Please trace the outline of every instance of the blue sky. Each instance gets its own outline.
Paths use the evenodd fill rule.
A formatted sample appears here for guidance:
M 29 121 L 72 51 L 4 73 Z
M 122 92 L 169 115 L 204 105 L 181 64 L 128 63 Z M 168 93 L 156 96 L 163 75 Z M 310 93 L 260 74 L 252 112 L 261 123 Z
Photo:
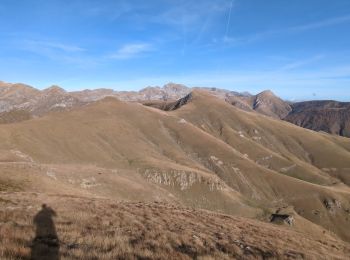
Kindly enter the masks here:
M 150 85 L 162 85 L 168 82 L 182 83 L 191 86 L 218 87 L 255 93 L 268 88 L 284 98 L 293 100 L 308 99 L 327 99 L 350 100 L 350 0 L 219 0 L 214 1 L 206 0 L 124 0 L 0 0 L 0 80 L 11 82 L 23 82 L 42 89 L 55 83 L 68 90 L 105 87 L 120 90 L 137 90 Z

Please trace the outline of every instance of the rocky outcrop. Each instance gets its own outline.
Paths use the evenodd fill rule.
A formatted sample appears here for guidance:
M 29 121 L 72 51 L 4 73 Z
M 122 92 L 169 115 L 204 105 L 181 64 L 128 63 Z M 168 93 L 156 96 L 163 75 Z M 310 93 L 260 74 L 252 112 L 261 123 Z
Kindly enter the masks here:
M 282 214 L 274 213 L 276 214 L 272 214 L 270 218 L 270 222 L 278 224 L 282 224 L 284 223 L 290 226 L 293 226 L 294 224 L 294 220 L 293 216 L 286 214 Z
M 158 169 L 147 169 L 141 173 L 147 180 L 153 183 L 158 184 L 164 185 L 172 187 L 177 187 L 181 190 L 185 190 L 189 189 L 196 184 L 200 184 L 204 185 L 209 188 L 210 191 L 224 190 L 226 186 L 224 183 L 214 176 L 206 178 L 199 174 L 195 172 L 191 172 L 175 170 L 171 170 L 167 171 Z
M 28 119 L 32 116 L 39 116 L 51 111 L 64 110 L 81 105 L 83 102 L 74 97 L 63 89 L 57 86 L 50 87 L 41 91 L 27 85 L 21 84 L 2 83 L 0 87 L 0 114 L 0 121 L 9 121 L 5 118 L 14 115 L 16 118 L 9 120 L 12 121 L 16 121 L 17 117 L 21 120 L 23 119 Z M 27 118 L 23 118 L 25 114 Z
M 342 208 L 341 203 L 341 202 L 335 199 L 331 199 L 327 198 L 328 199 L 324 199 L 323 202 L 324 205 L 328 211 L 334 214 L 337 210 Z

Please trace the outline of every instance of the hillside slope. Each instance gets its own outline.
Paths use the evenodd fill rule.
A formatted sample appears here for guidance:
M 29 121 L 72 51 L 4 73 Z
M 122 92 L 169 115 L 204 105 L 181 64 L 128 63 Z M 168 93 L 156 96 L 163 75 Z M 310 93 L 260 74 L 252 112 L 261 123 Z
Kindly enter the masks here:
M 350 198 L 349 188 L 350 146 L 348 139 L 326 135 L 303 129 L 286 122 L 243 111 L 212 95 L 206 91 L 193 91 L 190 99 L 176 109 L 168 112 L 136 103 L 128 103 L 109 98 L 69 111 L 51 113 L 43 117 L 18 123 L 0 126 L 0 156 L 2 172 L 0 181 L 22 191 L 51 192 L 97 196 L 119 199 L 176 202 L 184 205 L 264 220 L 268 220 L 272 213 L 289 208 L 288 214 L 297 220 L 294 228 L 301 227 L 311 233 L 329 229 L 346 240 L 350 240 L 347 230 L 349 226 Z M 308 223 L 315 223 L 315 229 L 307 230 Z
M 16 259 L 27 259 L 40 256 L 44 259 L 54 259 L 59 256 L 63 259 L 193 259 L 346 259 L 350 252 L 350 245 L 338 240 L 327 231 L 318 236 L 308 235 L 294 231 L 290 228 L 237 217 L 229 216 L 167 203 L 118 202 L 106 199 L 74 196 L 50 195 L 34 193 L 1 193 L 0 208 L 0 237 L 4 238 L 0 244 L 0 258 L 5 260 Z M 35 220 L 42 210 L 40 205 L 45 202 L 51 213 L 55 237 L 43 236 L 39 238 L 34 234 L 45 227 L 40 226 Z

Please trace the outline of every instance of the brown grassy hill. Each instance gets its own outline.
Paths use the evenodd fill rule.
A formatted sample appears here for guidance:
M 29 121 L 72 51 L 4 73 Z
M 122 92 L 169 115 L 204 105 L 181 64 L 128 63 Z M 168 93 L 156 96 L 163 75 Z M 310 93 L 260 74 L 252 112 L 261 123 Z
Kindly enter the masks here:
M 349 241 L 350 213 L 349 171 L 350 167 L 350 144 L 349 139 L 314 132 L 289 123 L 251 112 L 245 112 L 212 95 L 206 91 L 194 91 L 186 102 L 179 101 L 175 110 L 165 111 L 135 103 L 126 103 L 110 97 L 69 111 L 52 112 L 43 117 L 12 124 L 0 125 L 0 190 L 7 192 L 14 191 L 53 194 L 145 202 L 160 201 L 269 221 L 271 214 L 283 212 L 295 221 L 290 229 L 313 236 L 321 236 L 327 231 Z
M 0 235 L 2 239 L 0 246 L 0 258 L 5 260 L 14 259 L 28 259 L 40 256 L 44 259 L 54 259 L 58 257 L 64 259 L 222 259 L 346 259 L 350 252 L 350 245 L 338 240 L 327 231 L 318 237 L 295 231 L 289 227 L 270 224 L 257 221 L 188 208 L 175 204 L 155 202 L 150 203 L 140 202 L 117 202 L 112 200 L 74 196 L 50 195 L 34 193 L 1 193 L 0 207 Z M 45 211 L 40 207 L 43 202 L 47 204 Z M 36 220 L 40 217 L 41 221 Z
M 258 95 L 243 94 L 236 92 L 214 88 L 193 88 L 193 91 L 203 91 L 209 93 L 214 96 L 220 99 L 224 100 L 230 104 L 243 110 L 251 112 L 254 111 L 264 115 L 279 119 L 286 117 L 291 111 L 291 107 L 289 103 L 283 100 L 278 97 L 272 92 L 268 90 L 262 92 L 257 94 Z M 184 101 L 186 96 L 184 95 L 177 99 L 179 100 L 174 100 L 175 95 L 171 98 L 157 98 L 151 99 L 150 96 L 142 102 L 145 105 L 153 107 L 167 111 L 177 109 L 176 104 L 178 102 Z
M 311 220 L 325 223 L 327 217 L 320 221 L 317 211 L 327 215 L 322 205 L 330 199 L 329 189 L 321 186 L 339 183 L 332 176 L 343 176 L 342 181 L 347 178 L 349 170 L 349 142 L 342 138 L 332 138 L 326 135 L 318 134 L 299 128 L 287 123 L 260 116 L 254 113 L 245 113 L 203 92 L 196 92 L 193 96 L 192 102 L 178 110 L 172 112 L 189 123 L 195 124 L 198 128 L 223 141 L 247 159 L 240 164 L 236 159 L 230 168 L 224 164 L 230 160 L 232 154 L 225 152 L 220 156 L 214 155 L 218 165 L 208 166 L 236 190 L 240 190 L 248 196 L 257 198 L 268 197 L 269 190 L 277 203 L 277 197 L 283 197 L 282 201 L 293 204 L 302 215 Z M 341 226 L 348 226 L 347 213 L 343 217 Z M 295 180 L 287 179 L 287 175 L 304 181 L 293 184 Z M 203 142 L 202 150 L 209 146 L 208 142 Z M 232 174 L 241 179 L 240 184 L 233 178 Z M 311 185 L 304 182 L 323 185 L 319 186 Z M 190 134 L 184 143 L 189 143 Z M 348 201 L 348 194 L 344 202 Z M 266 174 L 257 174 L 262 171 Z M 288 188 L 285 187 L 288 182 Z M 320 195 L 324 193 L 329 195 Z
M 305 258 L 322 259 L 333 258 L 344 259 L 350 250 L 345 241 L 349 241 L 350 215 L 350 139 L 318 133 L 253 112 L 245 112 L 204 91 L 196 90 L 187 99 L 174 102 L 171 109 L 165 111 L 135 103 L 122 102 L 114 98 L 108 98 L 67 111 L 51 112 L 42 117 L 12 124 L 0 125 L 0 202 L 4 210 L 0 210 L 0 235 L 7 238 L 0 246 L 0 258 L 28 257 L 31 245 L 36 247 L 38 240 L 33 241 L 33 226 L 31 220 L 45 202 L 57 212 L 56 226 L 60 242 L 60 251 L 65 258 L 87 259 L 87 253 L 93 260 L 94 254 L 107 258 L 123 257 L 128 258 L 147 257 L 162 258 L 166 255 L 182 259 L 199 257 L 228 258 Z M 281 226 L 269 223 L 273 214 L 277 214 Z M 57 242 L 39 240 L 40 244 Z M 211 213 L 199 209 L 215 211 Z M 287 220 L 281 220 L 286 214 Z
M 0 115 L 0 124 L 5 124 L 19 122 L 31 119 L 32 117 L 31 113 L 25 110 L 10 110 L 12 111 L 5 112 L 1 112 Z
M 164 124 L 169 120 L 179 124 L 179 119 L 168 116 L 161 112 L 150 110 L 139 104 L 124 103 L 111 98 L 68 113 L 54 113 L 48 116 L 24 122 L 20 124 L 5 125 L 0 131 L 4 134 L 1 138 L 4 142 L 1 149 L 5 151 L 21 151 L 17 153 L 30 157 L 30 161 L 40 164 L 88 165 L 102 168 L 117 169 L 118 172 L 131 171 L 134 176 L 144 176 L 143 182 L 149 191 L 153 191 L 154 187 L 146 183 L 153 183 L 160 184 L 165 187 L 176 197 L 191 205 L 196 204 L 205 208 L 210 208 L 232 212 L 240 212 L 244 214 L 246 207 L 248 216 L 252 214 L 255 210 L 241 202 L 242 196 L 228 186 L 214 174 L 199 163 L 188 157 L 176 143 Z M 95 174 L 84 179 L 106 177 Z M 116 174 L 112 177 L 116 179 L 121 176 Z M 4 158 L 9 158 L 10 155 L 3 154 Z M 80 185 L 82 180 L 78 180 Z

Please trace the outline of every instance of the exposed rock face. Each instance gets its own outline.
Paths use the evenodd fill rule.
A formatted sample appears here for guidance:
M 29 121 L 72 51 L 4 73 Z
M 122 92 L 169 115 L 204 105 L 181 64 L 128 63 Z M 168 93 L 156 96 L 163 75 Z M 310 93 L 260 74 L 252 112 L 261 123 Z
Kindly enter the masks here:
M 341 203 L 341 202 L 335 199 L 325 199 L 324 198 L 323 203 L 327 210 L 331 212 L 331 213 L 335 213 L 337 210 L 342 208 Z
M 40 92 L 40 91 L 34 88 L 27 85 L 21 84 L 14 84 L 1 82 L 0 87 L 0 112 L 4 112 L 16 109 L 20 109 L 20 107 L 22 107 L 26 106 L 26 104 L 30 103 L 32 99 L 36 97 Z
M 138 91 L 116 91 L 109 89 L 105 89 L 87 90 L 72 92 L 70 94 L 79 99 L 83 101 L 89 102 L 99 100 L 104 98 L 108 96 L 112 96 L 117 98 L 123 101 L 154 101 L 159 100 L 163 101 L 180 99 L 190 93 L 191 89 L 185 86 L 180 84 L 169 83 L 162 87 L 147 87 Z
M 323 131 L 328 133 L 335 134 L 343 136 L 350 137 L 350 103 L 346 102 L 328 101 L 308 101 L 306 102 L 302 102 L 296 103 L 292 105 L 292 111 L 284 118 L 285 120 L 302 127 L 317 131 Z
M 294 225 L 294 220 L 293 216 L 286 214 L 278 214 L 276 213 L 271 215 L 270 222 L 276 223 L 279 224 L 285 223 L 289 225 L 290 226 Z
M 147 169 L 143 174 L 147 180 L 154 183 L 173 187 L 178 186 L 180 187 L 180 190 L 186 190 L 191 188 L 194 184 L 202 183 L 206 184 L 209 190 L 212 191 L 224 190 L 226 187 L 224 183 L 214 176 L 210 178 L 206 178 L 194 172 L 190 172 L 173 170 L 166 170 L 168 171 L 153 169 Z
M 188 94 L 189 94 L 190 90 L 190 88 L 180 84 L 169 83 L 164 86 L 163 89 L 165 91 L 167 99 L 176 99 L 179 97 L 183 97 Z
M 189 93 L 189 94 L 182 98 L 176 101 L 172 102 L 159 102 L 155 101 L 151 102 L 145 102 L 143 103 L 144 105 L 153 107 L 166 111 L 172 111 L 177 109 L 185 105 L 191 101 L 192 99 L 192 93 Z
M 79 106 L 83 104 L 83 102 L 71 95 L 62 88 L 55 86 L 50 87 L 44 90 L 32 100 L 28 107 L 29 111 L 30 111 L 35 115 L 42 115 L 50 111 L 65 110 L 70 108 Z
M 0 86 L 0 113 L 3 113 L 7 118 L 9 114 L 15 115 L 19 115 L 19 119 L 23 118 L 23 115 L 28 113 L 31 115 L 42 115 L 50 111 L 59 110 L 63 110 L 80 105 L 83 103 L 61 88 L 56 85 L 41 91 L 27 85 L 21 84 L 2 83 Z M 11 121 L 15 122 L 17 118 L 12 118 Z M 11 112 L 16 110 L 17 112 Z M 23 111 L 20 113 L 17 111 Z

